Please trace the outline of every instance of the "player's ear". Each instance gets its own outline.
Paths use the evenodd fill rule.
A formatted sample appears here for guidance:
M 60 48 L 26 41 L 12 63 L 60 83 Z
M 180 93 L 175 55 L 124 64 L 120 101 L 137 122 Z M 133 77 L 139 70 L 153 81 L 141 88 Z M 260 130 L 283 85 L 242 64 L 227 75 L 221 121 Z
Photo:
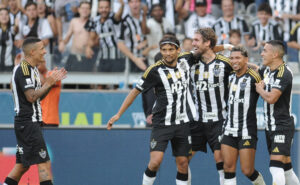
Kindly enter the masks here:
M 181 50 L 180 46 L 177 50 L 177 53 L 180 54 Z

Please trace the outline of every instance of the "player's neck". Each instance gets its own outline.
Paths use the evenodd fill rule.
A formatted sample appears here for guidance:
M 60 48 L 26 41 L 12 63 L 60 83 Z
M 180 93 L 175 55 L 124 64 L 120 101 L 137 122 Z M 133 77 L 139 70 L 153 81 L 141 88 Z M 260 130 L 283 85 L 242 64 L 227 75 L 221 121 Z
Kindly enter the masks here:
M 202 61 L 206 63 L 210 63 L 211 61 L 215 59 L 216 56 L 214 52 L 210 49 L 203 54 L 201 56 Z
M 274 59 L 273 62 L 268 65 L 269 66 L 271 71 L 272 71 L 276 70 L 279 66 L 283 64 L 285 62 L 281 59 Z
M 247 65 L 246 67 L 243 68 L 237 71 L 236 72 L 236 76 L 239 77 L 240 77 L 246 73 L 248 69 Z
M 29 63 L 32 67 L 36 67 L 37 65 L 35 61 L 34 63 L 34 60 L 30 57 L 25 56 L 24 59 L 27 63 Z

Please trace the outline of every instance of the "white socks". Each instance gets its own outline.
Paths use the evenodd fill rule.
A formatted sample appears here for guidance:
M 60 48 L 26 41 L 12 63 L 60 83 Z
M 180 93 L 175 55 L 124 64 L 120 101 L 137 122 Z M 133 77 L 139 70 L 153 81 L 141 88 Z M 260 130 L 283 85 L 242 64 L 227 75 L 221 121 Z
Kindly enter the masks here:
M 300 185 L 299 181 L 296 175 L 293 170 L 294 169 L 291 169 L 284 172 L 284 173 L 286 181 L 286 185 Z
M 184 181 L 176 179 L 176 185 L 188 185 L 188 181 Z
M 222 169 L 223 170 L 218 170 L 219 176 L 220 185 L 224 185 L 224 170 Z
M 143 183 L 141 184 L 146 185 L 153 185 L 154 181 L 155 181 L 156 177 L 148 177 L 144 172 L 143 179 Z
M 191 185 L 191 181 L 192 177 L 190 167 L 188 165 L 188 180 L 187 185 Z
M 271 165 L 270 170 L 273 180 L 273 184 L 280 185 L 285 185 L 285 178 L 284 169 L 282 168 L 272 166 Z
M 252 182 L 253 185 L 266 185 L 264 181 L 263 176 L 262 177 L 261 173 L 259 173 L 259 176 L 253 181 Z
M 237 185 L 236 181 L 236 177 L 229 179 L 224 179 L 224 185 Z

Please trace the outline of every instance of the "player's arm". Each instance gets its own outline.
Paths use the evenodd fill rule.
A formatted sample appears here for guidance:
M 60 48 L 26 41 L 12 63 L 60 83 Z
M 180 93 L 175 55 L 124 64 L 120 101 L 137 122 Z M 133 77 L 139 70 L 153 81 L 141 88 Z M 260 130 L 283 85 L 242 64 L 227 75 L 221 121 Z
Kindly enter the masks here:
M 120 6 L 119 10 L 115 13 L 114 18 L 115 20 L 119 22 L 120 21 L 122 20 L 122 16 L 124 7 L 124 3 L 123 0 L 119 0 Z
M 267 103 L 271 104 L 275 104 L 278 100 L 282 93 L 279 89 L 275 88 L 272 88 L 271 92 L 268 92 L 264 90 L 265 85 L 263 81 L 259 81 L 261 82 L 255 84 L 256 86 L 256 90 L 258 94 L 259 92 L 259 94 Z
M 222 45 L 216 45 L 213 49 L 213 50 L 215 53 L 225 50 L 231 50 L 234 46 L 230 44 L 224 44 Z
M 32 103 L 36 102 L 39 98 L 43 99 L 48 93 L 52 87 L 56 82 L 64 79 L 65 78 L 66 78 L 67 71 L 63 68 L 59 70 L 55 69 L 53 73 L 45 80 L 45 82 L 40 89 L 36 90 L 31 88 L 32 89 L 28 89 L 24 92 L 27 100 L 28 101 Z
M 118 112 L 118 113 L 111 118 L 110 119 L 107 124 L 107 129 L 109 130 L 111 129 L 114 122 L 118 120 L 121 116 L 128 108 L 133 102 L 135 99 L 140 93 L 140 91 L 135 88 L 134 89 L 133 88 L 125 99 Z

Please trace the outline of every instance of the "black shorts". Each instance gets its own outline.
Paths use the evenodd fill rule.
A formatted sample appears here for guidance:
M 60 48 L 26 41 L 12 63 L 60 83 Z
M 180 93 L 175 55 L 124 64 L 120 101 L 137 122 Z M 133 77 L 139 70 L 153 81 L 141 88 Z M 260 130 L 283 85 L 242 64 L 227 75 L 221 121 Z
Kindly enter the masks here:
M 284 130 L 284 129 L 276 131 L 265 131 L 267 145 L 269 154 L 272 155 L 279 155 L 290 156 L 291 145 L 292 145 L 295 128 L 293 127 L 294 128 Z
M 98 67 L 98 71 L 101 72 L 124 72 L 125 68 L 125 59 L 100 59 L 100 62 Z
M 85 56 L 70 54 L 68 57 L 65 67 L 67 71 L 71 71 L 88 72 L 92 72 L 94 68 L 95 62 L 91 59 L 86 58 Z
M 192 140 L 192 150 L 195 151 L 200 151 L 207 152 L 207 143 L 208 143 L 213 153 L 216 150 L 220 150 L 220 143 L 219 138 L 222 134 L 222 128 L 224 120 L 216 122 L 210 123 L 193 122 L 190 125 Z
M 221 142 L 221 144 L 227 145 L 232 147 L 238 150 L 245 149 L 255 149 L 256 151 L 257 141 L 258 140 L 256 136 L 250 136 L 246 138 L 240 137 L 235 137 L 224 135 L 223 136 Z
M 22 163 L 24 167 L 29 167 L 30 165 L 42 163 L 46 162 L 50 160 L 46 145 L 43 137 L 41 127 L 39 123 L 27 122 L 23 122 L 25 123 L 15 123 L 14 128 L 15 126 L 15 131 L 17 142 L 16 163 Z
M 174 156 L 187 156 L 191 155 L 191 138 L 189 125 L 190 124 L 186 123 L 184 124 L 171 126 L 157 127 L 153 127 L 152 130 L 150 142 L 150 152 L 154 151 L 158 151 L 165 152 L 166 149 L 169 141 L 171 141 L 172 150 Z

